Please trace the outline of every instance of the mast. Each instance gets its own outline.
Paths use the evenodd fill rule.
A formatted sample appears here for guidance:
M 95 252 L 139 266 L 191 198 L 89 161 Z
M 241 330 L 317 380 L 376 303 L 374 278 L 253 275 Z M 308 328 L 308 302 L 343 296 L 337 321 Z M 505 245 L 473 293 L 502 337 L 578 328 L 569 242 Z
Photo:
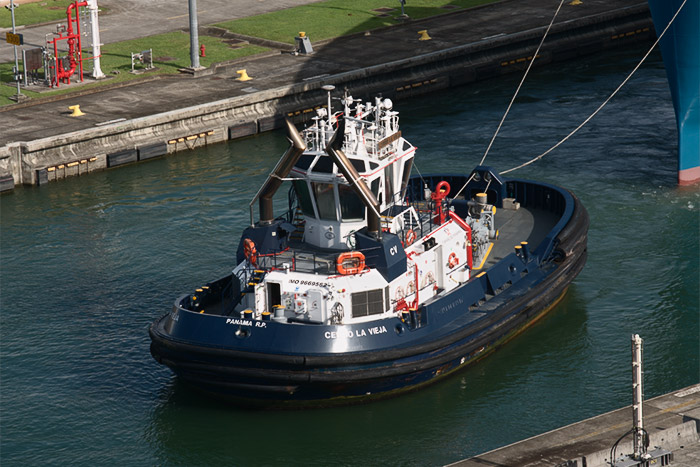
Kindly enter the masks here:
M 643 387 L 642 364 L 642 349 L 643 341 L 639 335 L 633 334 L 631 338 L 632 346 L 633 391 L 633 419 L 634 424 L 633 451 L 633 458 L 639 460 L 646 454 L 645 431 L 643 427 Z

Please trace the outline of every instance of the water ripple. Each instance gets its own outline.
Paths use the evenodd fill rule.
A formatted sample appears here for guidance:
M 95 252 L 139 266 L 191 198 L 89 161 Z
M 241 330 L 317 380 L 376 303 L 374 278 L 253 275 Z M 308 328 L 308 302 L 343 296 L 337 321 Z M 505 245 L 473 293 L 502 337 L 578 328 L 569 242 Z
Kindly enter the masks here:
M 646 392 L 648 397 L 699 381 L 698 245 L 700 190 L 676 188 L 675 122 L 662 64 L 658 54 L 589 126 L 549 156 L 513 175 L 564 185 L 580 196 L 591 216 L 587 264 L 560 305 L 551 314 L 495 354 L 442 383 L 404 397 L 365 406 L 302 412 L 248 411 L 225 406 L 191 392 L 149 356 L 148 325 L 168 310 L 176 296 L 228 271 L 233 265 L 238 236 L 248 221 L 248 203 L 288 143 L 280 132 L 262 135 L 40 187 L 19 187 L 0 202 L 0 355 L 1 455 L 3 465 L 82 465 L 135 463 L 147 465 L 328 465 L 441 465 L 629 403 L 629 337 L 638 332 L 646 339 Z M 626 75 L 641 51 L 629 50 L 534 70 L 486 162 L 503 170 L 541 153 L 579 124 Z M 520 77 L 510 76 L 396 104 L 402 112 L 403 132 L 418 148 L 418 168 L 424 173 L 452 170 L 469 172 L 481 157 Z M 277 206 L 286 206 L 286 193 L 280 193 Z

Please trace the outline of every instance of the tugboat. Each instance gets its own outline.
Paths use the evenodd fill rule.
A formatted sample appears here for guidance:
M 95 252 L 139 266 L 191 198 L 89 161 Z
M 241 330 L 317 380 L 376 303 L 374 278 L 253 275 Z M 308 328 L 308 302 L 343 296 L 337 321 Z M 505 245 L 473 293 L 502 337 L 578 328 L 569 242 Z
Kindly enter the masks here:
M 468 174 L 410 176 L 416 150 L 402 135 L 391 99 L 376 98 L 368 103 L 344 93 L 342 112 L 331 112 L 331 86 L 327 86 L 328 106 L 319 108 L 312 124 L 300 132 L 287 120 L 290 146 L 250 203 L 250 226 L 243 231 L 237 253 L 237 264 L 231 273 L 176 299 L 172 311 L 156 320 L 150 328 L 152 357 L 170 367 L 179 379 L 205 392 L 246 404 L 279 405 L 332 405 L 385 397 L 423 387 L 480 359 L 539 319 L 563 297 L 569 285 L 586 264 L 588 212 L 571 192 L 548 184 L 501 177 L 494 169 L 481 165 Z M 285 181 L 291 182 L 288 211 L 278 216 L 273 213 L 273 196 Z M 257 200 L 260 218 L 255 222 L 253 212 Z

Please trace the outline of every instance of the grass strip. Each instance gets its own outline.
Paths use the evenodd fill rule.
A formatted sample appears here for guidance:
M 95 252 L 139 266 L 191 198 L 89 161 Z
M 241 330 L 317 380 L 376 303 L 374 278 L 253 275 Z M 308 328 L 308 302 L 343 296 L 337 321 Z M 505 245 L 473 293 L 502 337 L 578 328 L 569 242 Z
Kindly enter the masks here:
M 401 8 L 398 0 L 392 0 L 382 4 L 375 0 L 329 0 L 311 4 L 221 23 L 215 25 L 236 33 L 291 44 L 300 31 L 305 31 L 313 42 L 398 24 Z M 62 94 L 104 85 L 135 80 L 155 74 L 171 74 L 190 65 L 189 50 L 189 34 L 180 31 L 104 45 L 102 49 L 101 69 L 110 79 L 77 86 L 62 86 L 57 90 L 38 93 L 23 89 L 22 93 L 32 98 Z M 206 46 L 206 57 L 200 57 L 200 64 L 205 67 L 218 63 L 264 52 L 269 49 L 250 45 L 234 46 L 222 38 L 199 35 L 200 43 Z M 404 6 L 404 12 L 412 19 L 419 19 L 495 2 L 500 0 L 411 0 Z M 47 0 L 41 2 L 24 4 L 15 11 L 17 19 L 21 7 L 31 18 L 29 24 L 65 18 L 65 8 L 73 1 L 67 0 Z M 16 87 L 12 81 L 12 63 L 0 64 L 0 81 L 7 85 L 0 85 L 0 106 L 13 104 L 9 97 L 16 94 Z M 153 63 L 156 69 L 142 74 L 131 74 L 131 53 L 138 53 L 149 49 L 153 49 Z M 84 76 L 89 76 L 92 66 L 88 60 L 84 64 Z M 2 9 L 6 13 L 0 20 L 9 20 L 9 11 Z M 88 49 L 84 49 L 84 57 L 90 56 Z M 143 65 L 139 64 L 136 69 L 144 69 Z M 50 11 L 54 17 L 45 16 Z M 41 13 L 30 13 L 35 9 Z
M 401 8 L 398 0 L 392 0 L 381 3 L 376 0 L 329 0 L 316 3 L 215 24 L 236 33 L 287 43 L 294 43 L 294 38 L 303 30 L 313 42 L 398 24 Z M 499 0 L 409 0 L 404 8 L 404 12 L 412 19 L 419 19 L 494 2 Z
M 76 0 L 45 0 L 37 2 L 27 3 L 19 5 L 15 4 L 15 22 L 16 26 L 37 24 L 59 20 L 67 20 L 66 10 L 68 6 Z M 12 25 L 10 9 L 3 8 L 0 12 L 0 28 L 11 28 Z M 101 13 L 103 14 L 109 9 L 100 6 Z
M 38 93 L 22 89 L 22 93 L 32 98 L 36 98 L 68 93 L 104 85 L 131 81 L 159 74 L 175 74 L 180 69 L 190 66 L 189 43 L 189 34 L 179 31 L 115 43 L 107 44 L 102 47 L 101 68 L 109 79 L 92 82 L 78 86 L 61 84 L 57 90 Z M 243 43 L 235 48 L 220 38 L 208 36 L 199 36 L 200 43 L 205 45 L 206 57 L 200 57 L 200 65 L 206 67 L 219 63 L 268 51 L 268 49 Z M 131 53 L 139 53 L 152 48 L 154 70 L 136 74 L 131 74 Z M 9 85 L 0 85 L 0 106 L 15 103 L 8 98 L 16 94 L 16 87 L 13 82 Z M 0 64 L 0 81 L 6 83 L 11 82 L 13 63 Z M 87 81 L 92 69 L 91 61 L 84 61 L 84 75 Z M 145 64 L 137 63 L 134 71 L 144 71 Z M 74 82 L 79 78 L 77 71 L 70 80 Z M 84 50 L 84 57 L 90 56 L 89 51 Z

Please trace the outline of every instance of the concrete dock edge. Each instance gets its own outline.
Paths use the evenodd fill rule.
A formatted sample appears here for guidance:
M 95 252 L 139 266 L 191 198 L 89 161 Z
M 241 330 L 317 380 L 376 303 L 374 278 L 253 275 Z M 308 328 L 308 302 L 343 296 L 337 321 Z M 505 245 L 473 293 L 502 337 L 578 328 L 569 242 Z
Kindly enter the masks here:
M 473 467 L 487 465 L 505 467 L 528 467 L 541 466 L 572 467 L 609 467 L 611 446 L 633 426 L 632 407 L 628 406 L 556 429 L 449 465 L 449 467 Z M 681 467 L 700 466 L 700 383 L 692 386 L 644 401 L 645 427 L 649 434 L 650 450 L 660 447 L 673 453 L 674 460 L 672 464 Z M 632 453 L 632 441 L 628 436 L 617 445 L 616 458 Z

